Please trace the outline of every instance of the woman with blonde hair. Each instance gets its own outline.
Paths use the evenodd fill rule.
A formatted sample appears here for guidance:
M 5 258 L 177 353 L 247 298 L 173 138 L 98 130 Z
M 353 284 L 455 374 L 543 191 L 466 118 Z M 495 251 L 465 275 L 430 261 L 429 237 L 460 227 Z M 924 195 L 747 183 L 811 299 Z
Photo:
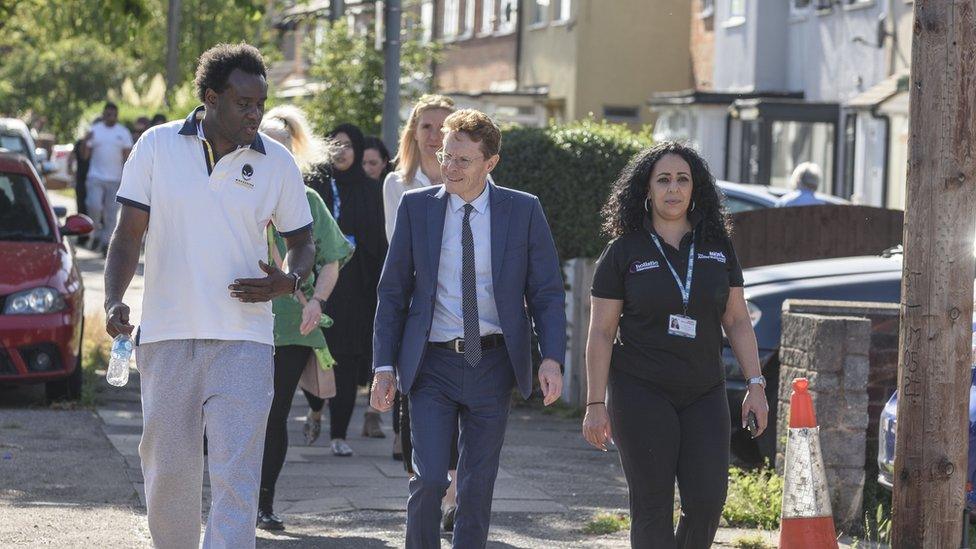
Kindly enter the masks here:
M 320 195 L 306 185 L 306 193 L 313 219 L 313 235 L 316 247 L 315 261 L 312 274 L 293 295 L 273 299 L 275 352 L 274 357 L 274 395 L 267 423 L 256 527 L 268 530 L 284 530 L 284 523 L 273 511 L 275 485 L 284 463 L 288 445 L 286 425 L 292 402 L 301 374 L 313 355 L 319 366 L 329 367 L 335 364 L 321 327 L 328 327 L 333 321 L 323 313 L 325 301 L 330 297 L 338 279 L 340 267 L 349 260 L 353 250 Z M 292 152 L 308 183 L 311 167 L 329 161 L 329 150 L 324 141 L 312 135 L 304 113 L 294 106 L 275 107 L 266 113 L 260 128 L 267 136 L 280 142 Z M 281 267 L 286 248 L 283 237 L 268 226 L 269 260 Z
M 416 103 L 401 134 L 396 158 L 393 160 L 398 169 L 386 176 L 383 186 L 385 221 L 387 240 L 392 238 L 396 212 L 402 194 L 407 191 L 441 183 L 440 166 L 435 155 L 442 146 L 443 136 L 441 128 L 446 117 L 456 110 L 452 99 L 441 95 L 423 95 Z

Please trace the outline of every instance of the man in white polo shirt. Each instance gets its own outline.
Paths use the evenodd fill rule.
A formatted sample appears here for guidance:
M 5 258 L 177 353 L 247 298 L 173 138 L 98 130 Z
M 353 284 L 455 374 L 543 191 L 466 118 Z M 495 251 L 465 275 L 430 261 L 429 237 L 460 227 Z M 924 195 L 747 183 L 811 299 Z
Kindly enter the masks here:
M 89 159 L 89 169 L 86 181 L 87 196 L 86 205 L 89 214 L 95 222 L 98 229 L 92 240 L 93 249 L 100 247 L 103 253 L 114 230 L 118 215 L 116 196 L 120 183 L 123 165 L 133 145 L 132 137 L 128 129 L 118 122 L 118 108 L 112 101 L 104 105 L 101 119 L 93 125 L 84 141 L 84 157 Z
M 203 469 L 203 434 L 206 427 L 212 502 L 203 547 L 254 548 L 258 489 L 266 423 L 273 393 L 273 331 L 272 298 L 291 293 L 311 269 L 314 256 L 310 212 L 300 171 L 289 152 L 275 141 L 258 133 L 267 93 L 266 72 L 261 54 L 250 45 L 217 45 L 201 55 L 196 76 L 197 95 L 205 103 L 184 120 L 153 127 L 140 138 L 126 163 L 118 196 L 123 211 L 109 248 L 105 274 L 107 330 L 111 336 L 134 331 L 123 296 L 138 264 L 143 233 L 147 234 L 142 320 L 135 336 L 144 421 L 140 452 L 145 480 L 149 528 L 156 547 L 190 548 L 199 546 Z M 270 222 L 286 238 L 288 273 L 268 264 L 267 227 Z

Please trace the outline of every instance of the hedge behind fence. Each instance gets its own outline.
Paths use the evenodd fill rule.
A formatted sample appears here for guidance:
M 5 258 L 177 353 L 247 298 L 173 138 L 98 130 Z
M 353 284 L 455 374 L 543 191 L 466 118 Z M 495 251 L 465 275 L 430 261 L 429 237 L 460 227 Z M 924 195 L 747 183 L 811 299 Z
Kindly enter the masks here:
M 492 174 L 497 184 L 529 192 L 539 197 L 552 230 L 561 261 L 577 257 L 597 257 L 608 240 L 600 232 L 601 219 L 599 212 L 617 175 L 635 153 L 651 143 L 647 137 L 633 133 L 625 126 L 594 122 L 588 120 L 543 128 L 510 127 L 503 130 L 501 161 Z

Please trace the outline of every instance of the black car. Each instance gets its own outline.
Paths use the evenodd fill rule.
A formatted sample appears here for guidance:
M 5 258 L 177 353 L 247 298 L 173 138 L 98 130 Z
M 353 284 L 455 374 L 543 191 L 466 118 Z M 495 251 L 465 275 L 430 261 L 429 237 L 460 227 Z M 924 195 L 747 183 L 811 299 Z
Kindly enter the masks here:
M 776 409 L 779 385 L 779 350 L 781 331 L 781 313 L 783 302 L 788 299 L 804 299 L 881 302 L 897 303 L 900 299 L 902 267 L 902 254 L 899 246 L 879 255 L 808 261 L 752 268 L 744 270 L 745 296 L 757 339 L 761 364 L 767 380 L 766 394 L 770 406 L 769 427 L 755 442 L 741 426 L 741 405 L 746 389 L 746 384 L 731 348 L 726 341 L 723 351 L 727 380 L 727 388 L 732 420 L 732 452 L 738 459 L 748 464 L 760 464 L 764 458 L 774 462 L 776 449 Z

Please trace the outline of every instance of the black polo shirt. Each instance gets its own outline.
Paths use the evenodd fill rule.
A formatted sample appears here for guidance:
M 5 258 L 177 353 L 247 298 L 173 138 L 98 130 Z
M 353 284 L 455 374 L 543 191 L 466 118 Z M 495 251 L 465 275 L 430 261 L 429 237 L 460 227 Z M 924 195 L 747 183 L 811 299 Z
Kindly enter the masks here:
M 611 367 L 662 385 L 692 388 L 708 388 L 725 379 L 721 354 L 723 341 L 721 319 L 725 311 L 731 287 L 741 287 L 743 283 L 742 271 L 730 242 L 705 241 L 701 236 L 700 220 L 695 226 L 695 230 L 685 235 L 678 250 L 659 238 L 667 257 L 684 283 L 686 277 L 692 236 L 695 235 L 695 261 L 688 313 L 697 323 L 695 339 L 668 334 L 670 315 L 683 313 L 681 292 L 666 262 L 651 237 L 652 225 L 646 217 L 643 229 L 619 237 L 608 244 L 598 261 L 591 291 L 593 297 L 623 301 L 618 337 L 613 349 Z

